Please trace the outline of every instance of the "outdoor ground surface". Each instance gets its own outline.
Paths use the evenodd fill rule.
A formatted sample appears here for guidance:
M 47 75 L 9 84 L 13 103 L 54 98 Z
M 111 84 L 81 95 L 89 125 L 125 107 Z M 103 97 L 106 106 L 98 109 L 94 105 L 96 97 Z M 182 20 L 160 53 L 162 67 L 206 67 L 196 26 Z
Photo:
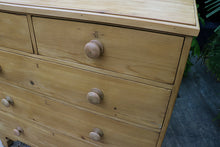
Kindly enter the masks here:
M 179 97 L 177 98 L 169 125 L 167 131 L 162 147 L 220 147 L 220 121 L 212 121 L 217 115 L 220 110 L 220 82 L 217 82 L 213 75 L 206 72 L 208 70 L 204 66 L 199 63 L 193 67 L 188 76 L 183 78 L 179 93 Z
M 187 77 L 184 77 L 180 88 L 179 95 L 177 99 L 167 131 L 162 147 L 220 147 L 220 121 L 212 121 L 217 115 L 220 110 L 220 82 L 216 82 L 214 76 L 206 72 L 206 68 L 199 63 L 194 66 L 190 72 Z M 17 142 L 11 147 L 27 147 Z

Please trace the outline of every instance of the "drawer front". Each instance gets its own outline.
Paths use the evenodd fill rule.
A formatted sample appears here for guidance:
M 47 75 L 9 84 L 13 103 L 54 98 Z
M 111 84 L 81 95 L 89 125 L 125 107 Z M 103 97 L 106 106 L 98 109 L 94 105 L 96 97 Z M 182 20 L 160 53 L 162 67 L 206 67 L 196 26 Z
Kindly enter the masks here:
M 10 48 L 22 51 L 29 53 L 33 53 L 30 36 L 27 19 L 26 16 L 22 15 L 11 14 L 0 12 L 0 47 L 3 47 Z
M 0 133 L 3 138 L 7 137 L 11 139 L 16 141 L 17 140 L 21 141 L 31 146 L 48 147 L 59 147 L 63 146 L 68 147 L 74 146 L 91 147 L 92 145 L 73 138 L 54 131 L 53 129 L 48 129 L 40 127 L 40 126 L 33 123 L 28 122 L 21 118 L 17 117 L 14 116 L 10 114 L 6 114 L 5 112 L 1 111 L 0 112 Z M 14 133 L 14 129 L 18 129 L 16 128 L 18 127 L 22 128 L 23 132 L 24 133 L 20 133 L 20 136 L 16 136 Z
M 19 86 L 60 99 L 73 104 L 79 105 L 94 111 L 130 121 L 140 124 L 150 126 L 156 128 L 161 128 L 162 123 L 165 113 L 170 94 L 170 90 L 165 89 L 117 78 L 71 67 L 58 64 L 38 59 L 15 54 L 3 51 L 0 51 L 0 64 L 2 71 L 0 74 L 0 80 L 12 83 Z M 104 97 L 100 104 L 90 104 L 86 97 L 92 88 L 99 88 L 104 93 Z
M 113 71 L 134 76 L 153 80 L 166 83 L 173 83 L 174 80 L 183 41 L 183 37 L 180 37 L 148 32 L 116 27 L 106 26 L 102 25 L 60 20 L 43 18 L 33 17 L 33 21 L 39 54 L 41 55 L 53 57 L 61 59 L 70 60 L 78 63 Z M 95 39 L 100 40 L 104 47 L 104 52 L 102 56 L 95 59 L 90 58 L 85 54 L 84 47 L 87 43 Z M 90 48 L 91 50 L 91 43 Z
M 92 143 L 102 146 L 119 146 L 128 147 L 141 146 L 150 147 L 155 146 L 159 133 L 155 131 L 150 131 L 151 129 L 146 129 L 138 127 L 125 123 L 108 118 L 100 116 L 84 110 L 80 109 L 76 107 L 63 102 L 59 102 L 55 100 L 42 95 L 36 94 L 24 89 L 7 85 L 0 83 L 0 96 L 2 100 L 9 95 L 14 102 L 14 105 L 10 105 L 9 107 L 6 107 L 1 104 L 1 110 L 12 114 L 20 118 L 24 118 L 53 128 L 58 131 L 64 132 L 69 135 L 77 139 L 83 139 Z M 89 134 L 94 128 L 100 128 L 104 134 L 103 138 L 99 141 L 94 141 L 89 138 Z

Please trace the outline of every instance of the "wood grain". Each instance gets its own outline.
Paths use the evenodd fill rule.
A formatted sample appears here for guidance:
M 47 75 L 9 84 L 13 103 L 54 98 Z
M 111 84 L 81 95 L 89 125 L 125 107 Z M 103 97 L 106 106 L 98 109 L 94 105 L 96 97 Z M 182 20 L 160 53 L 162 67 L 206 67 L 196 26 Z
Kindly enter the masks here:
M 131 75 L 156 81 L 172 84 L 174 80 L 183 41 L 183 37 L 172 36 L 148 32 L 144 31 L 140 31 L 115 27 L 70 21 L 33 17 L 33 23 L 38 47 L 38 51 L 40 55 L 53 57 L 65 60 L 70 60 L 74 62 L 91 66 L 124 74 Z M 91 59 L 87 57 L 84 51 L 84 47 L 89 41 L 94 39 L 97 39 L 101 41 L 104 46 L 104 51 L 103 56 L 97 59 Z
M 163 125 L 158 142 L 157 147 L 159 147 L 161 146 L 167 129 L 169 122 L 170 119 L 172 114 L 173 109 L 179 89 L 182 79 L 185 68 L 185 64 L 186 64 L 190 48 L 192 40 L 192 37 L 186 37 L 184 43 L 183 49 L 180 60 L 179 66 L 178 68 L 177 75 L 172 92 L 168 107 L 167 106 L 167 110 L 166 115 L 164 120 Z
M 28 25 L 26 17 L 27 16 L 21 15 L 12 14 L 0 12 L 0 46 L 5 47 L 11 48 L 29 53 L 33 53 L 31 42 L 30 38 Z
M 4 48 L 8 51 L 0 51 L 0 66 L 3 70 L 0 74 L 0 97 L 11 95 L 15 101 L 15 105 L 8 107 L 0 107 L 0 137 L 8 136 L 25 142 L 33 146 L 83 146 L 161 146 L 180 85 L 192 38 L 187 36 L 193 36 L 198 35 L 199 27 L 195 0 L 133 0 L 125 2 L 121 0 L 97 0 L 93 1 L 83 0 L 65 0 L 61 1 L 53 0 L 41 0 L 37 1 L 31 0 L 0 0 L 0 15 L 0 48 Z M 92 39 L 96 39 L 102 42 L 105 48 L 103 56 L 98 59 L 88 59 L 83 50 L 84 45 Z M 86 95 L 93 88 L 100 88 L 104 93 L 104 99 L 97 105 L 91 104 L 87 101 Z M 101 128 L 105 135 L 100 142 L 95 142 L 88 138 L 93 128 Z M 16 137 L 9 132 L 18 126 L 24 128 L 26 134 Z M 38 48 L 40 55 L 30 55 L 30 53 L 38 54 Z M 152 84 L 159 87 L 150 86 L 144 83 Z M 22 55 L 7 52 L 9 51 L 15 52 Z
M 37 58 L 41 60 L 45 60 L 51 62 L 68 66 L 82 69 L 84 70 L 88 70 L 97 73 L 107 75 L 118 78 L 123 79 L 140 83 L 150 85 L 161 88 L 164 88 L 170 90 L 173 88 L 173 85 L 150 80 L 141 78 L 123 74 L 114 72 L 113 71 L 105 70 L 98 68 L 93 67 L 82 64 L 80 64 L 75 62 L 64 60 L 54 58 L 40 55 L 26 53 L 21 51 L 12 49 L 10 48 L 0 47 L 0 51 L 1 50 L 17 54 L 29 57 Z
M 94 12 L 98 14 L 109 14 L 123 16 L 127 16 L 131 17 L 158 20 L 162 21 L 173 22 L 182 24 L 195 25 L 194 5 L 193 0 L 168 0 L 170 1 L 159 0 L 155 1 L 151 0 L 131 0 L 126 2 L 126 3 L 122 0 L 97 0 L 93 1 L 87 0 L 64 0 L 60 1 L 54 0 L 12 0 L 8 1 L 4 0 L 0 0 L 0 2 L 4 2 L 16 4 L 21 4 L 31 6 L 43 7 L 52 8 L 72 10 L 82 11 L 89 12 Z
M 33 23 L 32 18 L 30 14 L 28 14 L 26 15 L 29 27 L 29 30 L 32 44 L 33 52 L 34 54 L 38 54 L 37 46 L 36 39 L 34 31 Z
M 58 132 L 53 129 L 48 129 L 35 124 L 36 123 L 25 121 L 25 120 L 6 113 L 2 111 L 0 111 L 0 130 L 1 134 L 3 131 L 4 136 L 16 141 L 17 140 L 21 141 L 31 146 L 36 147 L 36 146 L 43 147 L 57 147 L 64 146 L 68 147 L 75 146 L 90 147 L 95 145 L 91 143 L 87 143 L 62 134 Z M 17 136 L 13 134 L 13 129 L 17 127 L 18 126 L 19 126 L 24 129 L 24 134 Z
M 43 93 L 61 100 L 85 107 L 91 110 L 112 116 L 118 118 L 123 119 L 143 125 L 150 126 L 154 128 L 161 128 L 162 122 L 169 98 L 170 94 L 170 90 L 159 88 L 144 84 L 134 82 L 92 72 L 49 62 L 37 59 L 2 51 L 0 53 L 0 61 L 3 72 L 0 75 L 0 80 L 12 83 L 31 90 L 41 93 Z M 90 104 L 86 98 L 87 93 L 93 88 L 98 88 L 104 92 L 104 99 L 100 105 Z
M 101 12 L 102 13 L 83 11 L 70 9 L 66 9 L 47 7 L 40 7 L 36 5 L 30 5 L 26 4 L 26 5 L 19 0 L 19 3 L 9 3 L 5 1 L 1 0 L 0 3 L 0 9 L 10 11 L 14 11 L 22 13 L 29 13 L 38 15 L 51 16 L 66 18 L 78 19 L 88 21 L 92 21 L 117 25 L 119 25 L 131 27 L 148 29 L 153 30 L 178 34 L 194 36 L 198 35 L 199 31 L 199 26 L 196 22 L 196 25 L 190 25 L 159 20 L 133 17 L 118 15 L 114 15 Z M 179 15 L 178 13 L 177 17 L 185 16 L 194 11 L 195 12 L 191 15 L 197 16 L 197 12 L 195 11 L 196 7 L 196 5 L 192 2 L 195 0 L 191 0 L 192 7 L 183 11 L 188 11 L 183 15 Z M 168 15 L 168 17 L 172 17 L 176 15 L 176 13 L 175 12 L 169 15 L 166 14 L 167 11 L 163 11 L 165 12 L 160 12 L 160 15 L 166 15 L 165 19 Z M 155 10 L 159 12 L 161 10 L 165 9 L 169 11 L 170 7 L 167 9 L 169 7 L 163 7 L 163 9 L 157 9 L 158 5 L 154 5 L 154 6 L 150 8 L 156 8 Z M 151 1 L 152 5 L 154 3 L 161 2 L 166 5 L 170 2 L 168 1 Z M 176 9 L 175 11 L 180 11 L 175 7 L 179 4 L 175 3 L 174 2 L 173 10 Z M 146 11 L 144 11 L 145 14 L 153 16 L 151 13 L 146 13 Z M 197 21 L 198 23 L 198 18 L 196 17 L 195 18 L 195 22 Z M 132 6 L 132 8 L 140 9 L 137 7 Z M 182 22 L 185 23 L 185 17 Z M 185 1 L 180 0 L 184 3 Z M 40 1 L 35 1 L 36 3 Z M 47 2 L 49 1 L 44 1 Z M 55 1 L 58 2 L 60 1 Z
M 82 110 L 81 110 L 66 103 L 56 101 L 43 95 L 36 94 L 24 89 L 0 83 L 0 97 L 4 97 L 8 95 L 14 98 L 15 104 L 13 107 L 8 108 L 4 107 L 0 107 L 2 111 L 12 114 L 20 118 L 27 119 L 33 122 L 52 128 L 52 130 L 57 131 L 63 132 L 68 135 L 79 140 L 90 141 L 88 142 L 95 143 L 100 146 L 124 146 L 128 147 L 141 146 L 150 147 L 155 146 L 159 133 L 151 131 L 131 125 L 114 120 L 104 117 Z M 99 142 L 94 141 L 89 138 L 89 134 L 94 128 L 99 128 L 103 130 L 104 135 Z M 32 136 L 35 134 L 26 134 L 26 136 Z M 3 117 L 7 122 L 11 120 Z M 25 132 L 28 128 L 24 128 Z M 41 134 L 36 134 L 37 137 Z

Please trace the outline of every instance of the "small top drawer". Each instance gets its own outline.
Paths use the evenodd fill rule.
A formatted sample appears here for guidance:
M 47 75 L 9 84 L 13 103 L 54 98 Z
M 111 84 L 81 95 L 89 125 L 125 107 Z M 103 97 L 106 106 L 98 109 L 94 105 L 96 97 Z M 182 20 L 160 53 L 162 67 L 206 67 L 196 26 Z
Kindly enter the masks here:
M 110 26 L 79 22 L 62 20 L 43 18 L 37 17 L 33 17 L 33 22 L 39 54 L 41 55 L 53 57 L 60 59 L 69 60 L 95 67 L 120 73 L 153 80 L 166 83 L 173 83 L 174 80 L 183 41 L 183 37 L 180 37 L 150 32 L 131 29 Z M 97 58 L 89 58 L 84 51 L 85 45 L 89 52 L 96 55 L 91 55 Z M 102 45 L 99 44 L 90 40 L 96 40 L 101 41 Z M 102 51 L 100 46 L 104 46 L 104 50 L 103 54 L 99 56 Z M 89 45 L 86 43 L 90 42 Z
M 0 12 L 0 47 L 3 47 L 15 49 L 26 52 L 31 53 L 33 52 L 32 47 L 29 31 L 28 24 L 26 16 L 22 15 L 11 14 L 7 13 Z

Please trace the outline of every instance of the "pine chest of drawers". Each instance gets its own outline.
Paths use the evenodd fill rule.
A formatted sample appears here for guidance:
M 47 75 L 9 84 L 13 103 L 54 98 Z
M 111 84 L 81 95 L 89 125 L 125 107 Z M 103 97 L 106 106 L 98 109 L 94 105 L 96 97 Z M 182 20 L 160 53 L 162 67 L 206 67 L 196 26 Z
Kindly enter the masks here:
M 198 35 L 199 26 L 195 4 L 195 0 L 172 0 L 168 1 L 156 0 L 133 0 L 129 1 L 117 0 L 97 0 L 93 1 L 85 0 L 8 0 L 0 0 L 0 96 L 1 100 L 0 113 L 0 137 L 6 147 L 8 138 L 21 141 L 31 146 L 71 146 L 93 146 L 146 147 L 161 146 L 172 111 L 183 74 L 193 36 Z

